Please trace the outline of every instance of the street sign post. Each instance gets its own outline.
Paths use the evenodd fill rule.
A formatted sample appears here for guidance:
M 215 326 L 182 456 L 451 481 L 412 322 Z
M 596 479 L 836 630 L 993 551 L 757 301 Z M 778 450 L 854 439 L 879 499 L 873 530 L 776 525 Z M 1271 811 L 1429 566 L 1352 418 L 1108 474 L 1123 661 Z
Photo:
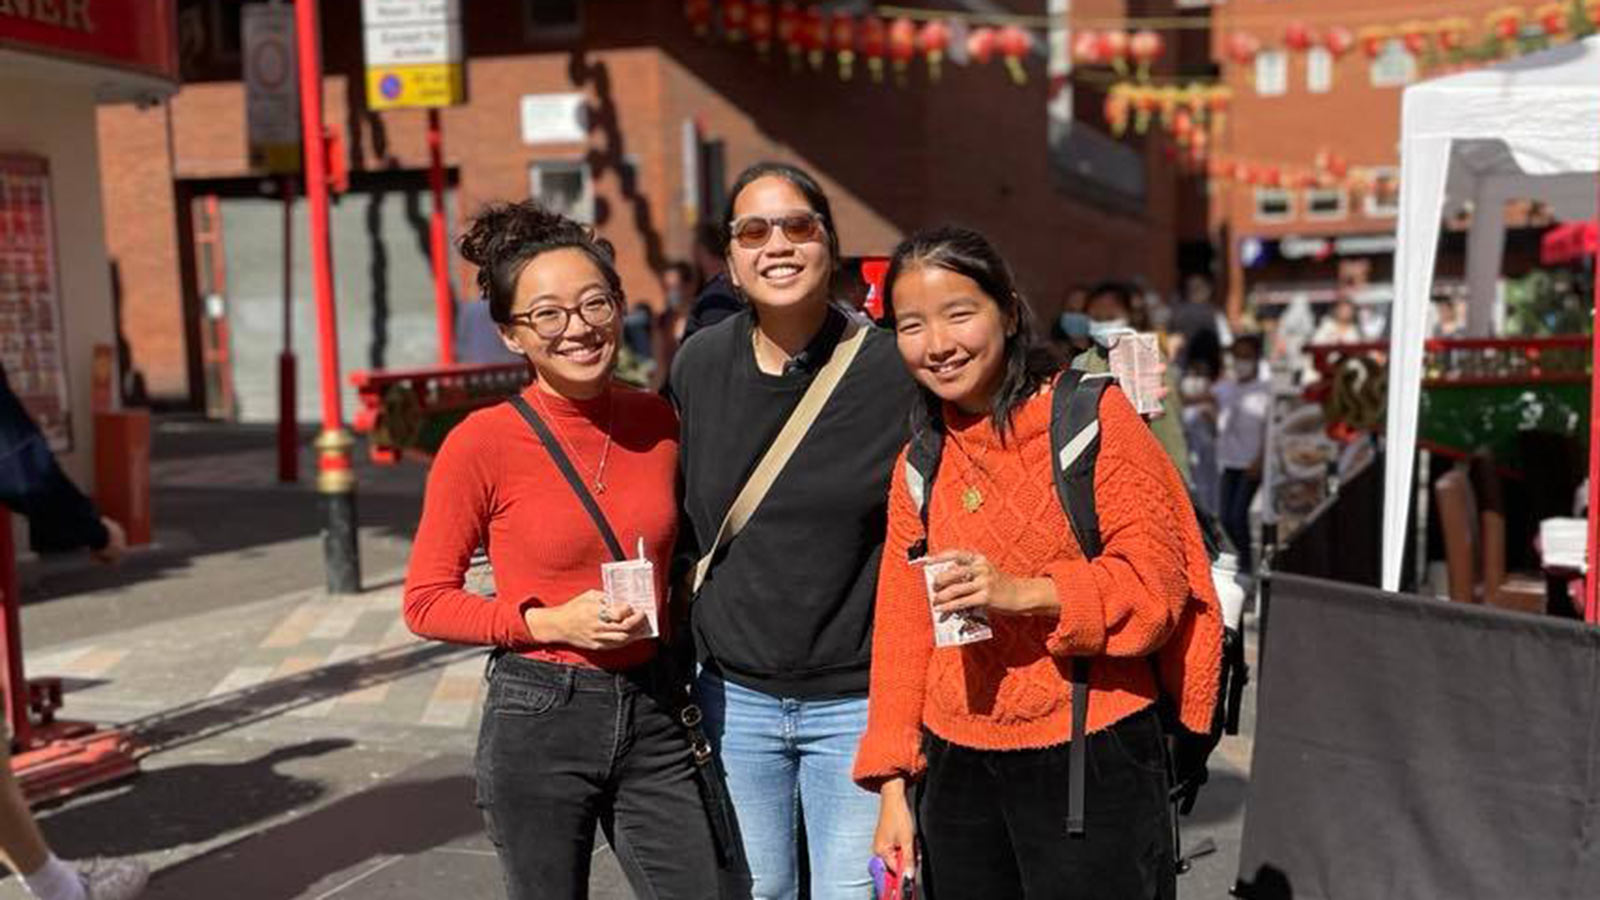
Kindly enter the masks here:
M 289 5 L 252 3 L 242 9 L 242 45 L 250 164 L 254 168 L 278 175 L 297 173 L 300 167 L 300 130 L 293 9 Z

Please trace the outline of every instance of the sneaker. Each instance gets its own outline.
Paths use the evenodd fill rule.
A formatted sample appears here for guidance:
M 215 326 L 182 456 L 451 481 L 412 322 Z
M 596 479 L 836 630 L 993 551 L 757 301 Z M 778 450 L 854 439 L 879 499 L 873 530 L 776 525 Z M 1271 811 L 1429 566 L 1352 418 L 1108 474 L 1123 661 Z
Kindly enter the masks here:
M 129 859 L 96 860 L 78 864 L 78 873 L 84 887 L 86 900 L 132 900 L 143 893 L 149 876 L 148 868 L 144 863 Z

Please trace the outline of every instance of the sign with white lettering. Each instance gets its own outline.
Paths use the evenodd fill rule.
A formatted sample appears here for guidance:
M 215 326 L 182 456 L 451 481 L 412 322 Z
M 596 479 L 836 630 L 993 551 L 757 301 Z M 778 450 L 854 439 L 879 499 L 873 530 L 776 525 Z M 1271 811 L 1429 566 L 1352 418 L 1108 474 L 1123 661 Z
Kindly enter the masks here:
M 279 174 L 299 172 L 300 166 L 300 124 L 296 68 L 294 10 L 289 4 L 255 4 L 242 7 L 243 78 L 245 82 L 249 154 L 252 167 Z
M 579 93 L 524 95 L 521 101 L 522 140 L 528 144 L 563 143 L 582 143 L 588 140 L 588 118 L 584 95 Z
M 463 63 L 464 53 L 459 0 L 362 0 L 368 107 L 374 109 L 442 107 L 462 103 L 465 99 Z
M 0 47 L 133 71 L 175 83 L 178 79 L 175 0 L 0 0 Z

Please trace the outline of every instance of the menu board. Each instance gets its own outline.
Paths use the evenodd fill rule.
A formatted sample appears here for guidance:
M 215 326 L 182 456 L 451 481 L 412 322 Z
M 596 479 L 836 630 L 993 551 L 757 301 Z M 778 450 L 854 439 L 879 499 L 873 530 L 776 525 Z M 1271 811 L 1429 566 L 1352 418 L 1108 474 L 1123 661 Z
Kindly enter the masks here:
M 58 453 L 71 449 L 71 432 L 53 212 L 50 196 L 48 163 L 42 156 L 0 153 L 0 360 L 10 385 Z

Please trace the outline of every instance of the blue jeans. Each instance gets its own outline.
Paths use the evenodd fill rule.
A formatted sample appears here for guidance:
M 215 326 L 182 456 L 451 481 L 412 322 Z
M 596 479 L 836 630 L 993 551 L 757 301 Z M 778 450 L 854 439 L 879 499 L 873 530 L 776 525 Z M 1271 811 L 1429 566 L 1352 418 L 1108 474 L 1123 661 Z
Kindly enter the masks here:
M 803 820 L 808 854 L 811 896 L 820 900 L 870 900 L 872 893 L 868 872 L 878 811 L 878 797 L 852 783 L 851 772 L 859 741 L 867 723 L 867 698 L 851 697 L 804 700 L 775 697 L 730 682 L 709 671 L 702 671 L 696 687 L 697 700 L 705 716 L 705 729 L 724 769 L 750 882 L 733 888 L 733 893 L 759 900 L 796 900 L 800 895 L 799 847 Z

